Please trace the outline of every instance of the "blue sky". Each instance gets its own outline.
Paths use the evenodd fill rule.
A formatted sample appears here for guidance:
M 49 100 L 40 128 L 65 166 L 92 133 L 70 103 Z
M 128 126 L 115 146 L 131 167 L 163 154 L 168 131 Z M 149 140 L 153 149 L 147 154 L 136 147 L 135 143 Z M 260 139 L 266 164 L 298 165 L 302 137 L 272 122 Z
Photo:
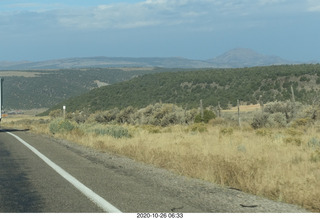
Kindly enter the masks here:
M 117 0 L 66 0 L 60 1 L 38 0 L 0 0 L 0 61 L 15 61 L 24 60 L 37 61 L 73 57 L 107 56 L 112 57 L 182 57 L 194 59 L 210 59 L 234 48 L 249 48 L 261 53 L 269 55 L 276 55 L 292 61 L 320 61 L 320 0 L 143 0 Z

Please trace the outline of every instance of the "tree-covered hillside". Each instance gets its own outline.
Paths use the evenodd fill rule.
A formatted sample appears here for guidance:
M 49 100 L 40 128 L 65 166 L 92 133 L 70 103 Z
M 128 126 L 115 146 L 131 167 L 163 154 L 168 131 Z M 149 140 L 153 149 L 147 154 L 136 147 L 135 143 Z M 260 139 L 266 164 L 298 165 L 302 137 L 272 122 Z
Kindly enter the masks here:
M 22 109 L 45 108 L 51 107 L 68 98 L 82 94 L 87 92 L 102 85 L 111 84 L 131 79 L 140 75 L 168 71 L 167 69 L 155 68 L 90 68 L 88 69 L 74 69 L 52 70 L 39 70 L 17 71 L 0 71 L 0 77 L 4 78 L 4 105 L 5 109 Z
M 313 65 L 309 65 L 285 65 L 279 66 L 259 67 L 232 69 L 212 69 L 162 73 L 145 75 L 134 78 L 132 80 L 119 83 L 109 86 L 98 88 L 91 91 L 80 96 L 72 98 L 56 106 L 50 110 L 62 108 L 62 105 L 67 105 L 69 111 L 84 110 L 94 111 L 131 106 L 139 108 L 161 101 L 165 103 L 174 103 L 189 108 L 198 106 L 200 98 L 205 106 L 216 106 L 220 101 L 220 105 L 225 108 L 229 105 L 235 105 L 238 99 L 247 104 L 256 104 L 261 95 L 263 102 L 291 99 L 291 85 L 294 91 L 296 100 L 301 101 L 311 101 L 315 94 L 320 88 L 320 64 Z

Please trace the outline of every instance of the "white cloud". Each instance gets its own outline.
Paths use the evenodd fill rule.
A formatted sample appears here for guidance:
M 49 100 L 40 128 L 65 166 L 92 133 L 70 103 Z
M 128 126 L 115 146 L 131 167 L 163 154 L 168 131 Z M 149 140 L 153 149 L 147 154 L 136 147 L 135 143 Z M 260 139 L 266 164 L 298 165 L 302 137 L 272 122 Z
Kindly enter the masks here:
M 233 1 L 211 0 L 146 0 L 146 1 L 135 3 L 119 3 L 104 5 L 100 5 L 96 7 L 83 10 L 75 10 L 71 13 L 67 12 L 63 13 L 59 16 L 59 22 L 63 25 L 71 27 L 76 27 L 81 29 L 88 28 L 108 29 L 111 28 L 122 29 L 142 27 L 161 26 L 186 25 L 194 23 L 203 23 L 210 22 L 214 20 L 219 20 L 216 18 L 230 16 L 227 18 L 238 16 L 243 16 L 249 14 L 248 9 L 251 4 L 248 4 L 248 0 Z
M 313 12 L 320 12 L 320 2 L 317 0 L 308 0 L 308 11 Z
M 148 1 L 131 4 L 127 3 L 123 3 L 104 5 L 100 5 L 96 7 L 84 10 L 75 11 L 74 13 L 62 13 L 59 17 L 59 22 L 64 25 L 82 28 L 98 28 L 102 29 L 113 28 L 121 29 L 126 28 L 131 28 L 155 26 L 162 25 L 167 26 L 184 23 L 188 23 L 192 19 L 205 15 L 207 13 L 202 11 L 204 8 L 194 7 L 193 1 L 187 0 L 172 1 L 166 0 L 146 0 Z
M 242 22 L 243 26 L 252 26 L 252 20 L 255 20 L 256 25 L 259 25 L 259 20 L 278 14 L 282 16 L 288 11 L 302 10 L 300 6 L 293 6 L 298 1 L 286 0 L 235 0 L 231 1 L 219 0 L 146 0 L 141 2 L 133 3 L 126 2 L 120 3 L 113 3 L 101 5 L 97 5 L 93 7 L 70 6 L 59 4 L 41 4 L 31 3 L 19 4 L 17 3 L 10 6 L 16 10 L 8 12 L 0 12 L 0 17 L 4 17 L 7 19 L 0 20 L 0 28 L 10 19 L 10 25 L 14 28 L 19 29 L 19 25 L 23 27 L 26 25 L 40 26 L 46 22 L 51 26 L 63 28 L 86 30 L 126 29 L 149 27 L 166 27 L 179 26 L 179 27 L 202 30 L 213 30 L 216 28 L 224 28 L 240 27 L 239 22 Z M 309 10 L 320 10 L 319 3 L 315 0 L 309 0 Z M 33 21 L 33 24 L 24 24 L 24 19 Z M 250 23 L 250 25 L 243 24 L 245 22 Z M 31 13 L 21 13 L 21 11 L 26 12 Z
M 270 5 L 282 3 L 287 2 L 287 0 L 259 0 L 259 3 L 262 5 Z

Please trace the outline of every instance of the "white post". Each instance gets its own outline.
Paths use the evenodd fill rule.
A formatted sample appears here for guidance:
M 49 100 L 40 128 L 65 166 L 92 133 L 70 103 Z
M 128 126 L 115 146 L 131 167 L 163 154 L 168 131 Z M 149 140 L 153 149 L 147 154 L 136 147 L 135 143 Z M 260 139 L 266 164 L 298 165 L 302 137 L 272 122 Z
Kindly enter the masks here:
M 63 109 L 63 117 L 65 121 L 66 118 L 66 106 L 64 104 Z

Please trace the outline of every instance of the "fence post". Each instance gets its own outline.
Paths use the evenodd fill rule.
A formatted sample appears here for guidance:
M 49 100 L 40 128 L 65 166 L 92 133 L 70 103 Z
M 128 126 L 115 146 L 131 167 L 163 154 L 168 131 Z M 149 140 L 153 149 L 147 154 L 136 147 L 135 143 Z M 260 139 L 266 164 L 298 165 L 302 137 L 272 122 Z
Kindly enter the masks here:
M 203 122 L 204 114 L 203 109 L 202 98 L 200 101 L 200 109 L 201 119 Z
M 220 102 L 218 102 L 218 116 L 220 119 L 221 115 L 221 111 Z
M 264 105 L 262 100 L 262 96 L 261 94 L 259 98 L 259 102 L 261 109 L 261 111 L 264 112 Z
M 291 97 L 292 105 L 292 114 L 294 115 L 292 115 L 294 118 L 296 111 L 295 100 L 294 89 L 293 91 L 293 87 L 291 84 L 291 91 L 292 99 Z
M 187 117 L 187 112 L 188 102 L 185 107 L 184 114 L 185 125 L 186 124 L 188 124 Z
M 240 116 L 240 102 L 238 98 L 237 102 L 238 114 L 238 123 L 239 127 L 241 127 Z
M 291 90 L 292 98 L 292 102 L 295 103 L 295 97 L 293 87 L 291 84 Z

